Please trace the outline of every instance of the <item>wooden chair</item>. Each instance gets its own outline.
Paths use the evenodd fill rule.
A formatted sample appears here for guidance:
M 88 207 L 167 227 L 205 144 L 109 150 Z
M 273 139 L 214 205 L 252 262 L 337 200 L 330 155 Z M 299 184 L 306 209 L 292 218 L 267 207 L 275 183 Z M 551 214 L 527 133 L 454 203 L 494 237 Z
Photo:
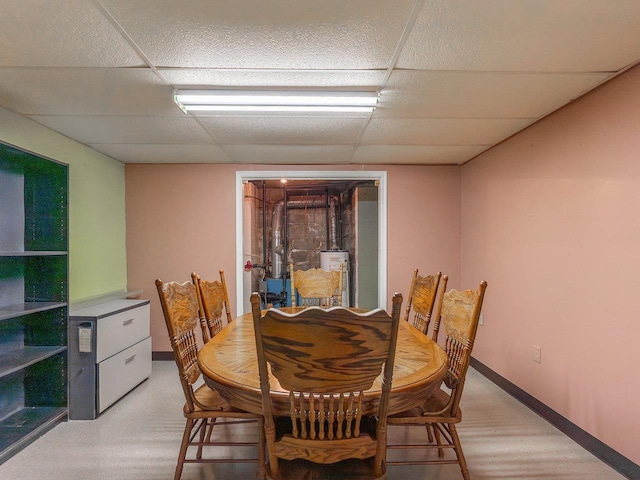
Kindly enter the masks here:
M 438 292 L 443 292 L 443 288 L 440 284 L 442 275 L 440 271 L 433 275 L 421 276 L 415 268 L 410 287 L 405 316 L 405 320 L 417 329 L 426 334 L 431 320 Z
M 433 341 L 437 342 L 441 323 L 441 315 L 443 299 L 446 288 L 448 281 L 448 275 L 443 275 L 440 280 L 440 285 L 436 299 L 436 304 L 432 315 L 433 323 L 432 333 L 431 337 Z
M 404 319 L 410 323 L 413 327 L 419 330 L 426 335 L 432 318 L 434 319 L 434 327 L 432 331 L 432 339 L 437 342 L 438 333 L 440 322 L 440 314 L 443 296 L 449 277 L 438 272 L 436 274 L 424 276 L 419 276 L 419 271 L 416 267 L 413 274 L 409 294 L 406 311 Z M 434 439 L 433 430 L 431 426 L 427 426 L 428 439 L 431 443 Z
M 199 308 L 196 287 L 192 282 L 181 283 L 171 282 L 165 283 L 158 279 L 156 284 L 178 371 L 186 402 L 183 408 L 183 415 L 187 419 L 180 448 L 174 479 L 179 480 L 185 463 L 227 463 L 258 462 L 258 478 L 264 478 L 265 454 L 264 425 L 263 416 L 234 409 L 214 391 L 205 384 L 195 388 L 202 374 L 197 363 L 198 348 L 195 331 L 199 322 Z M 232 425 L 249 422 L 258 422 L 258 441 L 252 442 L 211 441 L 214 425 Z M 230 446 L 235 447 L 258 446 L 258 458 L 203 458 L 202 453 L 205 446 Z M 187 459 L 188 447 L 198 447 L 194 458 Z M 223 418 L 227 421 L 215 423 L 218 418 Z
M 200 306 L 200 321 L 203 338 L 205 342 L 212 338 L 224 328 L 223 311 L 225 315 L 227 324 L 232 321 L 229 299 L 223 270 L 219 270 L 220 280 L 209 281 L 201 279 L 201 277 L 195 273 L 191 273 L 192 281 L 197 287 L 198 298 Z
M 460 291 L 452 290 L 444 294 L 441 317 L 446 334 L 446 351 L 450 361 L 444 382 L 451 392 L 440 389 L 421 406 L 388 417 L 388 425 L 421 426 L 431 427 L 435 435 L 435 443 L 419 444 L 388 445 L 388 449 L 438 449 L 438 457 L 403 461 L 388 461 L 388 465 L 441 464 L 459 463 L 464 480 L 470 480 L 469 473 L 455 425 L 461 421 L 462 413 L 459 405 L 470 360 L 487 283 L 482 281 L 477 291 L 470 290 Z M 444 451 L 447 447 L 455 452 L 455 459 L 445 458 Z
M 264 415 L 268 457 L 267 473 L 270 478 L 278 479 L 281 472 L 281 459 L 288 460 L 302 459 L 319 464 L 334 464 L 352 459 L 370 459 L 357 464 L 366 468 L 366 478 L 385 478 L 386 434 L 386 420 L 397 338 L 402 295 L 394 294 L 392 317 L 381 308 L 362 315 L 341 307 L 326 309 L 311 307 L 294 314 L 286 314 L 278 310 L 269 310 L 261 317 L 259 294 L 253 293 L 251 299 Z M 270 387 L 269 370 L 284 390 L 289 392 L 290 407 L 289 418 L 274 418 Z M 364 416 L 361 408 L 364 394 L 382 373 L 382 391 L 377 411 Z
M 323 307 L 342 306 L 343 290 L 343 266 L 341 263 L 339 271 L 327 271 L 320 269 L 313 268 L 308 270 L 294 270 L 293 263 L 290 263 L 290 279 L 291 301 L 293 307 L 297 306 L 316 306 Z M 296 296 L 296 290 L 299 297 L 299 305 Z

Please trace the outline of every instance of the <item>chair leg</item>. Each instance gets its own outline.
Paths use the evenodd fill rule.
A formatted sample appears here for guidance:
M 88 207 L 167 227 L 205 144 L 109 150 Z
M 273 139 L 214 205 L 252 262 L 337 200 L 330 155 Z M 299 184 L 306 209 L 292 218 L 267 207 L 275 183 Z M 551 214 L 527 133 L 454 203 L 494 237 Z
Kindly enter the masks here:
M 440 446 L 442 443 L 440 435 L 439 426 L 438 424 L 435 424 L 431 425 L 433 432 L 435 440 L 436 445 Z M 442 458 L 443 456 L 444 458 L 444 449 L 442 448 L 438 448 L 438 457 Z
M 267 427 L 265 427 L 265 437 L 267 446 L 268 458 L 269 463 L 268 468 L 269 478 L 277 478 L 279 469 L 278 458 L 274 453 L 273 448 L 275 441 L 275 427 L 271 427 L 267 432 Z
M 462 449 L 460 441 L 454 424 L 449 424 L 448 426 L 450 431 L 453 442 L 455 446 L 455 451 L 458 461 L 460 465 L 462 475 L 465 480 L 470 480 L 470 477 L 465 458 Z
M 216 422 L 216 418 L 211 418 L 203 420 L 203 424 L 201 428 L 203 429 L 201 432 L 200 442 L 197 453 L 196 457 L 199 461 L 202 457 L 203 446 L 211 443 L 211 438 Z M 204 436 L 206 431 L 206 437 Z
M 428 437 L 428 441 L 429 443 L 433 443 L 435 439 L 434 436 L 434 435 L 432 432 L 433 428 L 431 425 L 427 424 L 428 425 L 425 425 L 427 432 Z
M 264 418 L 260 417 L 257 422 L 258 424 L 258 471 L 257 476 L 258 480 L 266 480 L 266 443 L 264 425 Z
M 182 441 L 179 452 L 178 460 L 174 476 L 174 480 L 180 480 L 190 438 L 194 425 L 194 420 L 189 417 L 186 421 L 185 429 L 183 435 Z
M 199 435 L 199 441 L 196 457 L 199 461 L 202 457 L 203 446 L 211 442 L 212 431 L 215 425 L 215 418 L 209 419 L 200 419 L 196 420 L 189 418 L 186 422 L 174 477 L 174 480 L 180 480 L 188 449 L 191 442 L 191 435 Z M 262 417 L 257 420 L 258 428 L 258 469 L 257 476 L 258 480 L 266 480 L 266 439 L 264 425 L 264 420 Z M 200 431 L 196 428 L 199 424 Z
M 212 418 L 210 419 L 209 420 L 209 425 L 207 434 L 205 442 L 207 443 L 211 443 L 211 438 L 216 422 L 217 419 L 216 418 Z
M 199 460 L 202 458 L 202 453 L 205 440 L 205 435 L 209 432 L 208 438 L 210 437 L 210 433 L 213 428 L 213 424 L 209 424 L 209 419 L 203 419 L 200 427 L 198 447 L 196 455 L 196 459 Z

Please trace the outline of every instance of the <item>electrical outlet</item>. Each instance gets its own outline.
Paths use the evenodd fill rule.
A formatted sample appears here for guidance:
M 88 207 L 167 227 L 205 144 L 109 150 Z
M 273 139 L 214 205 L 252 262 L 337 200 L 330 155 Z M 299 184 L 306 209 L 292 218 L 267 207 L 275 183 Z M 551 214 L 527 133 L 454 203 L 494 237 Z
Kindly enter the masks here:
M 533 358 L 534 362 L 539 363 L 541 363 L 541 347 L 536 345 L 534 345 L 533 348 Z
M 479 320 L 479 325 L 484 325 L 484 322 L 483 313 L 480 313 Z

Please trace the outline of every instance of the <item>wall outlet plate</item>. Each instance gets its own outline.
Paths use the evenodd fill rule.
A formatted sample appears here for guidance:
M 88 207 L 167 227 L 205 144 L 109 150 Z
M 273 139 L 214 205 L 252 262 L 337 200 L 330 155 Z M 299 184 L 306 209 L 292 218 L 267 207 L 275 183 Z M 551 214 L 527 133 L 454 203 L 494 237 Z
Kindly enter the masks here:
M 541 347 L 536 345 L 534 345 L 533 348 L 533 360 L 537 363 L 541 363 Z

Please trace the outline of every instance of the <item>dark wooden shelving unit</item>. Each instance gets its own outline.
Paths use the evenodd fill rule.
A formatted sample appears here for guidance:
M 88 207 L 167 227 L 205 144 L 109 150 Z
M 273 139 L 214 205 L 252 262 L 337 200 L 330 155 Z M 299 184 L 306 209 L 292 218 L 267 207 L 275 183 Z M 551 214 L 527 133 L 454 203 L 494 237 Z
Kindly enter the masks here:
M 6 460 L 68 416 L 67 351 L 68 296 L 68 166 L 0 142 L 0 464 Z

